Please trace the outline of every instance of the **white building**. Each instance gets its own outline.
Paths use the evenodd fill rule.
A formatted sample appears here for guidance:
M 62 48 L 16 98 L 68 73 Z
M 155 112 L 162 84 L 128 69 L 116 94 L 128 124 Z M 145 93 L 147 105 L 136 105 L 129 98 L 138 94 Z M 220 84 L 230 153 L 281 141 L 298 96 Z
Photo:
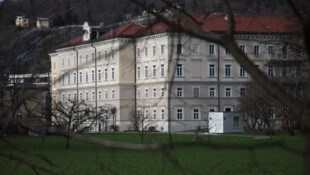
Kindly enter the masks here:
M 206 127 L 208 123 L 208 111 L 237 111 L 237 100 L 245 91 L 245 83 L 249 81 L 250 77 L 247 73 L 232 57 L 226 49 L 216 44 L 199 39 L 181 32 L 160 22 L 156 22 L 150 26 L 146 27 L 139 24 L 131 23 L 120 24 L 115 27 L 102 29 L 90 26 L 85 22 L 83 26 L 84 34 L 61 45 L 55 52 L 50 54 L 52 67 L 51 75 L 53 79 L 52 88 L 53 99 L 63 101 L 67 99 L 74 98 L 87 101 L 96 105 L 110 104 L 115 106 L 117 110 L 116 117 L 116 124 L 120 126 L 120 130 L 126 130 L 130 124 L 128 118 L 135 109 L 148 118 L 148 126 L 153 126 L 160 131 L 179 131 L 196 129 L 197 126 Z M 264 16 L 255 17 L 243 16 L 236 16 L 236 40 L 241 48 L 261 70 L 265 71 L 267 75 L 272 76 L 275 68 L 267 64 L 271 60 L 293 59 L 292 54 L 287 49 L 287 40 L 301 41 L 295 34 L 297 30 L 291 27 L 295 24 L 291 19 L 286 17 Z M 223 14 L 211 14 L 204 18 L 203 28 L 221 34 L 226 30 L 226 22 Z
M 49 28 L 49 19 L 44 17 L 39 17 L 41 18 L 37 18 L 36 23 L 36 27 L 39 28 Z

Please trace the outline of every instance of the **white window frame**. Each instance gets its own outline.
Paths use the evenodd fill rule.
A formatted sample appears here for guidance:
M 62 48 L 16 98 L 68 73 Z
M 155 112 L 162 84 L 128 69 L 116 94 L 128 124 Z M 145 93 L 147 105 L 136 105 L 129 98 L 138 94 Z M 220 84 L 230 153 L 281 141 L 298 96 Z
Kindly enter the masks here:
M 184 77 L 184 63 L 182 62 L 180 62 L 176 64 L 176 77 Z
M 224 87 L 224 93 L 225 97 L 232 97 L 232 87 Z
M 245 67 L 239 66 L 239 77 L 246 77 L 246 72 L 244 68 Z
M 157 74 L 157 69 L 156 64 L 153 64 L 152 67 L 152 77 L 155 78 L 156 78 Z
M 193 107 L 192 110 L 192 119 L 195 120 L 201 120 L 201 107 L 195 106 L 197 107 Z
M 160 65 L 160 75 L 161 77 L 165 77 L 165 64 L 163 63 L 161 64 Z
M 216 93 L 216 87 L 215 86 L 212 86 L 208 87 L 208 97 L 216 97 L 217 96 Z M 213 90 L 212 91 L 212 89 L 213 89 Z M 212 96 L 212 94 L 213 94 L 213 95 Z
M 176 97 L 184 97 L 184 87 L 182 86 L 177 86 L 175 89 L 176 93 Z
M 111 99 L 115 99 L 116 97 L 116 90 L 115 89 L 111 89 Z
M 184 114 L 185 110 L 184 112 L 184 107 L 176 107 L 175 110 L 175 119 L 178 120 L 184 120 L 185 116 L 184 118 Z
M 215 45 L 213 44 L 209 44 L 208 47 L 208 54 L 211 55 L 215 55 Z
M 209 67 L 208 70 L 209 77 L 216 77 L 216 64 L 209 64 L 208 67 Z
M 149 92 L 148 88 L 145 88 L 145 95 L 144 96 L 145 98 L 149 98 Z
M 224 69 L 224 76 L 226 77 L 230 77 L 228 78 L 232 77 L 232 64 L 225 64 Z
M 192 89 L 192 97 L 195 98 L 199 98 L 200 96 L 200 86 L 193 86 Z M 198 89 L 198 96 L 196 96 L 195 91 L 195 89 Z

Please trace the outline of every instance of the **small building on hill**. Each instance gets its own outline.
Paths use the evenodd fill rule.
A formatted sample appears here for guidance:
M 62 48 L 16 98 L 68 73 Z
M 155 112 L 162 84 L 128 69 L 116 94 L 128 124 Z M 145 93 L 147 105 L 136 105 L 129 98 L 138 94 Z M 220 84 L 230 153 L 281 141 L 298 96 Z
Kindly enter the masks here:
M 36 23 L 36 27 L 39 28 L 49 28 L 50 27 L 49 24 L 49 19 L 44 17 L 39 17 L 41 18 L 37 18 Z
M 29 18 L 28 18 L 24 16 L 17 16 L 15 23 L 17 27 L 29 27 Z

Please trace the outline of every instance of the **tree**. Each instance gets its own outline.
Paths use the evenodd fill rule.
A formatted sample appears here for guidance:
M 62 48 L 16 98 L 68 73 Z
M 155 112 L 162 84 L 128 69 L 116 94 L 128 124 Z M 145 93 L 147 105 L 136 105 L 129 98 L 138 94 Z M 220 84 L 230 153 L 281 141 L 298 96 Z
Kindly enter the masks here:
M 148 126 L 149 126 L 148 122 L 149 118 L 148 114 L 146 114 L 146 113 L 141 111 L 141 109 L 144 111 L 146 110 L 143 108 L 140 108 L 140 110 L 138 110 L 135 112 L 134 110 L 132 111 L 131 112 L 129 120 L 130 122 L 130 126 L 129 126 L 132 130 L 137 132 L 139 134 L 141 143 L 145 142 L 144 141 L 144 135 L 146 131 Z
M 95 113 L 96 110 L 91 105 L 87 104 L 83 101 L 72 100 L 68 100 L 65 102 L 53 102 L 52 111 L 52 125 L 56 127 L 56 131 L 51 130 L 52 134 L 54 131 L 55 133 L 63 135 L 65 138 L 65 147 L 69 149 L 69 140 L 73 133 L 80 133 L 84 131 L 86 131 L 91 127 L 93 126 L 96 121 L 97 117 L 101 114 Z
M 269 96 L 259 87 L 253 82 L 249 82 L 246 87 L 242 97 L 240 97 L 239 102 L 239 110 L 243 113 L 244 117 L 244 121 L 248 130 L 252 131 L 256 131 L 257 130 L 262 133 L 267 132 L 272 130 L 272 127 L 269 120 L 271 116 L 275 113 L 279 105 L 273 98 Z

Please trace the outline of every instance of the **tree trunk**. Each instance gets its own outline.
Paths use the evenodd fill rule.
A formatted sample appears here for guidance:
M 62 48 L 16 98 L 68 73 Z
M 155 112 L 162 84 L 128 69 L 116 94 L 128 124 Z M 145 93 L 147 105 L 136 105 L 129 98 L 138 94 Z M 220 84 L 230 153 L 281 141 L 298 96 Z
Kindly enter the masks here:
M 69 141 L 70 137 L 69 136 L 65 136 L 65 148 L 69 148 Z

